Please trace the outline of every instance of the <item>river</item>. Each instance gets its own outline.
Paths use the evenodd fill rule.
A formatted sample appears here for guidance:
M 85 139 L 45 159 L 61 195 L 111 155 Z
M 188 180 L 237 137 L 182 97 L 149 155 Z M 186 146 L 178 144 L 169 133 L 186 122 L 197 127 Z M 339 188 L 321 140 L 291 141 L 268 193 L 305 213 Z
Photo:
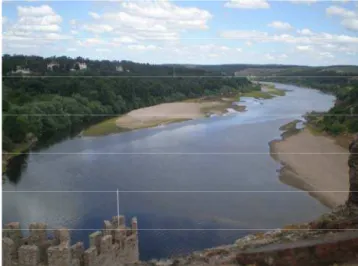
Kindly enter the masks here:
M 119 212 L 128 218 L 136 215 L 138 219 L 141 260 L 181 254 L 217 245 L 233 243 L 238 237 L 260 230 L 277 228 L 286 224 L 308 221 L 329 210 L 307 194 L 281 183 L 278 178 L 279 163 L 275 162 L 269 154 L 269 142 L 280 137 L 280 126 L 300 117 L 308 111 L 325 111 L 334 105 L 334 97 L 315 90 L 277 83 L 278 88 L 291 90 L 284 96 L 260 101 L 245 99 L 248 111 L 220 117 L 213 117 L 101 137 L 77 137 L 65 140 L 44 149 L 30 152 L 28 156 L 20 158 L 8 173 L 3 188 L 3 222 L 19 221 L 24 229 L 32 222 L 46 222 L 49 228 L 66 227 L 72 229 L 72 242 L 83 241 L 88 245 L 88 235 L 97 229 L 102 229 L 103 221 L 117 214 L 117 203 L 116 190 L 119 190 Z

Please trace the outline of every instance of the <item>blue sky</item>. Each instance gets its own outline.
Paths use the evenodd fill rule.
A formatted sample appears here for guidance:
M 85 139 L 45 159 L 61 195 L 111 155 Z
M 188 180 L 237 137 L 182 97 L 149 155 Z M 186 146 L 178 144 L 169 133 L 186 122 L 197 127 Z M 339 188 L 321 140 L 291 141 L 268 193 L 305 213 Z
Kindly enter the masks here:
M 3 2 L 3 53 L 18 54 L 34 54 L 44 56 L 56 56 L 65 55 L 73 57 L 80 56 L 96 59 L 127 60 L 154 63 L 179 63 L 216 64 L 231 63 L 328 65 L 339 64 L 358 64 L 358 1 L 348 0 L 323 1 L 317 0 L 287 0 L 283 1 L 257 0 L 202 0 L 198 1 L 188 0 L 177 1 L 163 0 L 81 1 L 13 1 Z

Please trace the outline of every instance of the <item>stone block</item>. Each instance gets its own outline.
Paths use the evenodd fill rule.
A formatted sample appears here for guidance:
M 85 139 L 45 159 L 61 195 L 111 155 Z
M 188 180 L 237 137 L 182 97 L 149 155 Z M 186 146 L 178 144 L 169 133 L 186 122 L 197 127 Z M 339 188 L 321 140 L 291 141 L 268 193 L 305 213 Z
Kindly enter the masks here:
M 100 251 L 100 247 L 101 243 L 102 233 L 99 231 L 97 231 L 93 233 L 89 236 L 89 239 L 90 247 L 95 247 L 97 251 L 98 254 Z
M 62 229 L 58 229 L 54 230 L 54 234 L 56 241 L 54 241 L 58 244 L 56 245 L 60 245 L 68 247 L 70 244 L 70 235 L 69 230 L 65 228 L 60 228 Z
M 112 236 L 110 235 L 106 235 L 101 238 L 100 249 L 100 253 L 103 254 L 108 254 L 112 249 Z
M 47 225 L 43 223 L 31 223 L 29 227 L 29 231 L 30 235 L 29 240 L 30 240 L 30 244 L 33 244 L 38 245 L 47 240 Z
M 20 247 L 22 238 L 23 237 L 22 234 L 19 222 L 11 222 L 13 223 L 9 223 L 4 226 L 3 236 L 12 239 L 14 242 L 16 249 Z
M 19 248 L 19 265 L 24 266 L 37 266 L 40 260 L 39 252 L 39 248 L 37 246 L 33 245 L 24 245 Z
M 48 264 L 52 266 L 71 266 L 71 249 L 67 247 L 59 246 L 56 246 L 48 248 L 47 252 L 48 256 Z
M 95 247 L 91 247 L 85 251 L 84 254 L 84 265 L 87 266 L 96 266 L 97 251 Z
M 17 252 L 15 244 L 13 240 L 9 238 L 5 237 L 4 237 L 2 241 L 2 261 L 4 266 L 11 266 L 12 264 L 12 260 L 16 258 L 16 254 Z

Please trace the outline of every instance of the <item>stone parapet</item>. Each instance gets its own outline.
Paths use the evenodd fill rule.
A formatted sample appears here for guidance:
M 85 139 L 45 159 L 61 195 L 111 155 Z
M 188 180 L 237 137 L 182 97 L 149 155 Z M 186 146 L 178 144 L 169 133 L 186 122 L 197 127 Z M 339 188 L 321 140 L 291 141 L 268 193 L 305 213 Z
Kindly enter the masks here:
M 131 228 L 126 227 L 124 216 L 112 217 L 112 221 L 104 221 L 104 230 L 92 233 L 89 237 L 90 247 L 85 250 L 83 242 L 79 242 L 71 246 L 70 230 L 64 228 L 54 230 L 52 238 L 48 237 L 47 232 L 47 225 L 43 223 L 32 223 L 29 227 L 29 236 L 25 237 L 22 234 L 20 224 L 17 222 L 9 223 L 4 226 L 2 243 L 3 262 L 3 266 L 99 266 L 125 265 L 139 261 L 138 234 L 137 219 L 132 217 Z

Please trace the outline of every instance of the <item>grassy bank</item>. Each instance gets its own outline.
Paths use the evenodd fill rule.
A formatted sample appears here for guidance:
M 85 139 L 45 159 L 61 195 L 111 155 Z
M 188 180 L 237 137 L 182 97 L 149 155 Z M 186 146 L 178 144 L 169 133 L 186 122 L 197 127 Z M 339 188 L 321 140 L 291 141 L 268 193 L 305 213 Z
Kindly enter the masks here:
M 267 84 L 266 86 L 266 84 L 263 86 L 263 90 L 273 95 L 278 96 L 285 96 L 286 94 L 285 90 L 281 90 L 276 88 L 274 84 Z
M 276 97 L 267 92 L 261 91 L 251 91 L 253 92 L 249 92 L 240 94 L 240 97 L 250 97 L 258 99 L 270 99 L 274 97 Z
M 134 127 L 129 128 L 123 127 L 119 127 L 116 123 L 119 117 L 115 117 L 101 122 L 92 126 L 91 126 L 83 131 L 82 134 L 84 136 L 89 136 L 93 137 L 97 136 L 101 136 L 118 133 L 124 132 L 137 129 L 155 127 L 160 125 L 167 124 L 189 120 L 189 119 L 174 118 L 170 119 L 162 119 L 150 122 L 145 122 L 141 124 Z
M 285 96 L 286 94 L 287 93 L 283 90 L 277 89 L 274 84 L 261 84 L 261 90 L 259 91 L 253 91 L 239 94 L 240 97 L 250 97 L 258 99 L 270 99 L 275 97 L 276 96 Z
M 116 124 L 116 119 L 117 121 L 118 117 L 114 117 L 103 121 L 97 124 L 91 126 L 83 131 L 82 134 L 84 136 L 98 136 L 110 134 L 114 133 L 118 133 L 122 132 L 127 131 L 127 129 L 118 127 Z

